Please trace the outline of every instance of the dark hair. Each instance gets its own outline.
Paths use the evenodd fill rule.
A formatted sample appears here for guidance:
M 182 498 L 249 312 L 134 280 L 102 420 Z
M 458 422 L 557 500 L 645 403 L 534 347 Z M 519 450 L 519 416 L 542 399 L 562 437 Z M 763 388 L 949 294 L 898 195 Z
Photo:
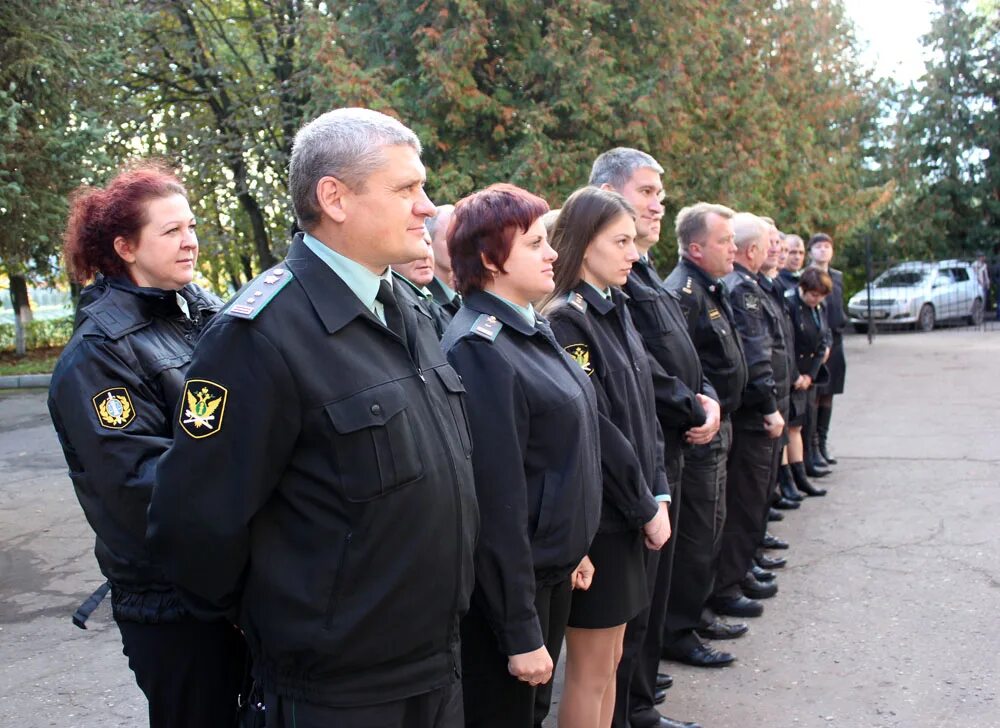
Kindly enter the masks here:
M 563 297 L 579 283 L 584 255 L 589 245 L 602 229 L 624 212 L 635 220 L 636 212 L 623 196 L 615 192 L 594 187 L 586 187 L 577 190 L 566 200 L 555 223 L 550 244 L 559 253 L 554 265 L 554 291 L 542 302 L 543 309 L 551 302 Z
M 799 279 L 799 285 L 802 290 L 808 292 L 814 292 L 823 295 L 829 295 L 833 290 L 833 285 L 832 280 L 829 274 L 816 268 L 809 267 L 801 275 Z
M 811 236 L 809 240 L 808 247 L 811 248 L 815 244 L 821 242 L 828 242 L 833 246 L 833 240 L 831 236 L 825 233 L 816 233 Z
M 111 276 L 126 276 L 126 266 L 114 247 L 114 241 L 118 236 L 135 243 L 138 233 L 147 222 L 146 205 L 151 200 L 178 194 L 187 197 L 186 190 L 174 173 L 164 162 L 146 160 L 132 164 L 122 169 L 104 188 L 85 186 L 79 188 L 71 195 L 69 216 L 64 236 L 63 255 L 70 274 L 78 283 L 86 283 L 98 272 Z
M 447 244 L 457 291 L 464 295 L 473 290 L 482 290 L 492 274 L 483 263 L 484 258 L 504 272 L 503 266 L 510 254 L 513 240 L 518 231 L 523 233 L 550 208 L 548 204 L 538 196 L 511 184 L 497 183 L 464 198 L 456 203 L 447 234 Z

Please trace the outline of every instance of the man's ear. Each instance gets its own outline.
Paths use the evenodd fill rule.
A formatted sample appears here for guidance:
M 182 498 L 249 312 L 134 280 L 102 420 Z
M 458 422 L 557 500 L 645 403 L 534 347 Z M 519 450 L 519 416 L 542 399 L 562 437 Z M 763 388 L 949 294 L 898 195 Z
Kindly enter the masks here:
M 113 242 L 113 246 L 116 253 L 127 263 L 134 263 L 136 259 L 135 247 L 122 236 L 117 236 Z
M 346 197 L 349 193 L 349 188 L 340 180 L 331 176 L 325 176 L 318 181 L 316 187 L 316 195 L 319 206 L 323 214 L 337 223 L 343 223 L 346 218 Z
M 599 188 L 599 189 L 607 191 L 617 192 L 619 190 L 616 190 L 613 186 L 608 183 L 602 183 Z

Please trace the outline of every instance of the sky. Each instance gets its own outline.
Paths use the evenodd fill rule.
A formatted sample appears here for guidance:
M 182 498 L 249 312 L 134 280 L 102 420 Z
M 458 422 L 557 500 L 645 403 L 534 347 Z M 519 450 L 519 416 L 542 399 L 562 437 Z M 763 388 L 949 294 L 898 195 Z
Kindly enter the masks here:
M 934 0 L 844 0 L 844 4 L 857 29 L 858 40 L 868 47 L 863 59 L 866 64 L 874 67 L 878 77 L 892 77 L 903 84 L 917 79 L 923 74 L 923 50 L 919 38 L 930 30 L 930 18 L 935 6 Z

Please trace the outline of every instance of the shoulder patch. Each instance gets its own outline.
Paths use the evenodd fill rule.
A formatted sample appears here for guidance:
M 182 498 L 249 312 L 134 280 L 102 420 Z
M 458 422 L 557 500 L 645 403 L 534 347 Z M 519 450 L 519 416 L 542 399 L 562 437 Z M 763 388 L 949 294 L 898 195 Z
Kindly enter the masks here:
M 590 358 L 589 348 L 586 344 L 578 343 L 564 347 L 564 349 L 569 355 L 581 368 L 590 377 L 593 373 L 593 367 Z
M 128 392 L 125 387 L 115 387 L 103 391 L 94 396 L 92 400 L 101 426 L 110 429 L 123 429 L 135 419 L 136 414 Z
M 582 313 L 586 313 L 588 306 L 587 302 L 583 295 L 577 292 L 570 292 L 567 298 L 568 304 L 577 310 Z
M 721 313 L 718 309 L 713 307 L 708 309 L 708 315 L 711 320 L 717 319 L 721 317 Z
M 202 439 L 217 433 L 221 429 L 228 392 L 227 388 L 208 380 L 192 379 L 186 381 L 182 399 L 182 405 L 179 423 L 182 429 L 194 439 Z
M 279 266 L 268 271 L 254 280 L 245 288 L 240 296 L 232 301 L 226 308 L 224 313 L 234 317 L 253 320 L 277 294 L 281 290 L 292 280 L 293 275 L 289 269 Z
M 494 316 L 485 314 L 481 314 L 475 321 L 470 331 L 492 342 L 496 339 L 504 325 Z
M 743 301 L 745 309 L 749 311 L 758 311 L 760 302 L 757 295 L 752 293 L 743 293 Z
M 692 290 L 693 282 L 692 278 L 689 275 L 686 280 L 685 284 L 681 290 L 686 294 L 690 295 L 693 294 L 693 288 Z

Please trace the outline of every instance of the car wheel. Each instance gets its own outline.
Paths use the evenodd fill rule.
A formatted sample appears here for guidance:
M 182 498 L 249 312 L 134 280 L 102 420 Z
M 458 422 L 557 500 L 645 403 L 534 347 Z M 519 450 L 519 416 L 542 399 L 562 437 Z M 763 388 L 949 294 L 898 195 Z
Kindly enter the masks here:
M 865 323 L 855 323 L 852 324 L 854 332 L 861 334 L 867 334 L 869 327 L 869 325 Z
M 982 300 L 980 298 L 976 298 L 973 303 L 968 318 L 969 325 L 980 326 L 983 322 L 984 309 Z
M 934 308 L 931 304 L 925 303 L 921 308 L 919 312 L 917 324 L 917 329 L 924 332 L 928 332 L 934 329 L 936 321 L 936 316 Z

